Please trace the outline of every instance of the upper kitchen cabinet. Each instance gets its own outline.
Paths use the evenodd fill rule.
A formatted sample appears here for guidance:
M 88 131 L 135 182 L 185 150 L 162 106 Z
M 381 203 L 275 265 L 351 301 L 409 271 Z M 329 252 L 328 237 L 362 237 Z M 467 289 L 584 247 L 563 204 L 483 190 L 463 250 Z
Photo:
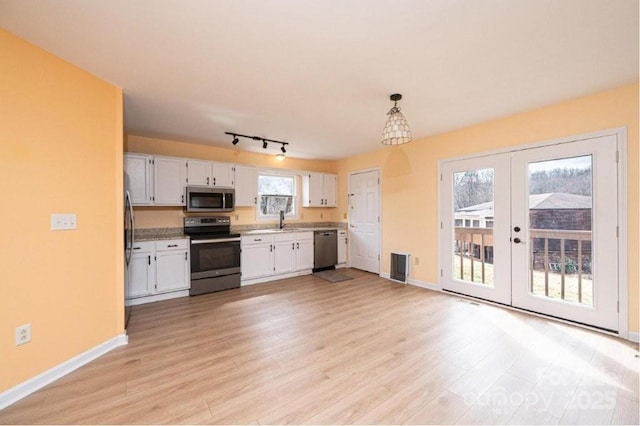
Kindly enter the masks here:
M 309 172 L 303 176 L 303 207 L 337 207 L 337 175 L 323 173 Z
M 160 157 L 156 156 L 154 159 L 154 195 L 153 200 L 156 205 L 185 205 L 185 196 L 184 192 L 186 184 L 186 160 L 180 158 L 166 157 Z
M 233 164 L 225 163 L 212 163 L 212 186 L 217 187 L 223 187 L 234 188 L 234 168 Z
M 128 187 L 133 205 L 147 205 L 152 204 L 153 200 L 153 157 L 149 155 L 124 153 L 124 169 L 128 177 Z
M 212 181 L 212 171 L 211 162 L 206 161 L 194 160 L 187 160 L 186 164 L 187 170 L 187 184 L 190 186 L 200 186 L 207 187 L 211 185 Z
M 198 160 L 186 160 L 187 172 L 187 184 L 190 186 L 217 187 L 234 187 L 234 169 L 232 164 L 224 163 L 220 163 Z
M 255 206 L 257 202 L 257 172 L 255 167 L 247 166 L 235 165 L 235 207 L 248 207 Z

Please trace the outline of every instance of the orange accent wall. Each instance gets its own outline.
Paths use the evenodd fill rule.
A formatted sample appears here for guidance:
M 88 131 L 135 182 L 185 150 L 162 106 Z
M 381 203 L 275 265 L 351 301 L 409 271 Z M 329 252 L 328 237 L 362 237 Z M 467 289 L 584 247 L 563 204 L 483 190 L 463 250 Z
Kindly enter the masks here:
M 629 330 L 637 333 L 639 329 L 638 301 L 639 251 L 639 144 L 638 127 L 639 107 L 638 84 L 636 83 L 523 113 L 487 122 L 391 148 L 383 148 L 338 162 L 339 178 L 339 206 L 336 217 L 341 218 L 347 214 L 347 195 L 348 176 L 350 172 L 376 167 L 381 168 L 382 238 L 382 271 L 389 272 L 389 253 L 393 251 L 407 252 L 413 255 L 412 275 L 414 279 L 430 283 L 438 283 L 438 187 L 437 176 L 439 160 L 464 155 L 511 147 L 619 127 L 627 127 L 627 152 L 628 248 Z M 415 264 L 415 257 L 420 258 L 420 264 Z
M 0 31 L 0 145 L 0 191 L 3 201 L 0 217 L 3 241 L 0 249 L 0 393 L 124 332 L 123 303 L 122 146 L 122 90 L 1 29 Z M 77 213 L 77 229 L 69 231 L 50 231 L 51 213 Z M 14 328 L 27 323 L 32 325 L 32 342 L 18 347 L 14 343 Z
M 288 157 L 283 161 L 277 161 L 274 154 L 264 154 L 189 142 L 151 138 L 134 135 L 127 135 L 125 143 L 125 151 L 130 152 L 180 157 L 249 165 L 261 167 L 287 169 L 301 171 L 313 171 L 331 173 L 337 173 L 337 161 L 325 161 L 307 160 Z M 135 207 L 135 214 L 136 227 L 141 228 L 170 227 L 183 227 L 184 207 Z M 290 223 L 336 221 L 338 216 L 335 208 L 300 208 L 301 216 L 300 220 L 286 220 Z M 255 207 L 240 207 L 230 214 L 232 224 L 252 224 L 256 223 Z M 244 143 L 255 143 L 250 140 Z M 228 143 L 232 146 L 230 137 Z M 302 185 L 299 178 L 298 184 Z

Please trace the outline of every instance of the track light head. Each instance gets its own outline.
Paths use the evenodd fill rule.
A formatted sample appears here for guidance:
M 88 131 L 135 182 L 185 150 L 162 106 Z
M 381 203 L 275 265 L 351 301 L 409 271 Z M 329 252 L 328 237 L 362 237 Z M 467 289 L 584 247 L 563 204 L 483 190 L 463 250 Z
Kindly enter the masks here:
M 285 154 L 286 152 L 285 145 L 283 144 L 281 148 L 282 153 Z
M 238 137 L 234 135 L 234 138 L 232 142 L 233 145 L 237 145 L 239 141 Z
M 263 149 L 267 149 L 268 145 L 267 141 L 265 140 L 263 140 Z

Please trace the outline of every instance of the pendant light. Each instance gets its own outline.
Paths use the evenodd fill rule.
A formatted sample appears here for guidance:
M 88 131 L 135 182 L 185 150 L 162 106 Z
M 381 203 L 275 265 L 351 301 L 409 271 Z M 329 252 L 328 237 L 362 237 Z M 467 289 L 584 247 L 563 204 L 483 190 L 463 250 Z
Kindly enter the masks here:
M 392 94 L 389 99 L 394 102 L 394 106 L 387 112 L 388 118 L 382 133 L 382 139 L 381 143 L 385 145 L 398 145 L 408 143 L 412 140 L 408 122 L 397 105 L 397 102 L 402 99 L 402 94 Z

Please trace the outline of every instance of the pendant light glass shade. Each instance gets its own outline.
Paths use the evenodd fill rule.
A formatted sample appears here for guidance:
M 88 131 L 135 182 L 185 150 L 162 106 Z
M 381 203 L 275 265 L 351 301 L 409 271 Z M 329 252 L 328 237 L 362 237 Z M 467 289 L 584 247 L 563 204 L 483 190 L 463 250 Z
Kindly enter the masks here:
M 412 141 L 411 134 L 408 122 L 397 105 L 397 101 L 403 97 L 399 94 L 394 94 L 389 98 L 394 101 L 394 105 L 387 114 L 388 118 L 382 133 L 382 144 L 389 145 L 398 145 L 410 142 Z

